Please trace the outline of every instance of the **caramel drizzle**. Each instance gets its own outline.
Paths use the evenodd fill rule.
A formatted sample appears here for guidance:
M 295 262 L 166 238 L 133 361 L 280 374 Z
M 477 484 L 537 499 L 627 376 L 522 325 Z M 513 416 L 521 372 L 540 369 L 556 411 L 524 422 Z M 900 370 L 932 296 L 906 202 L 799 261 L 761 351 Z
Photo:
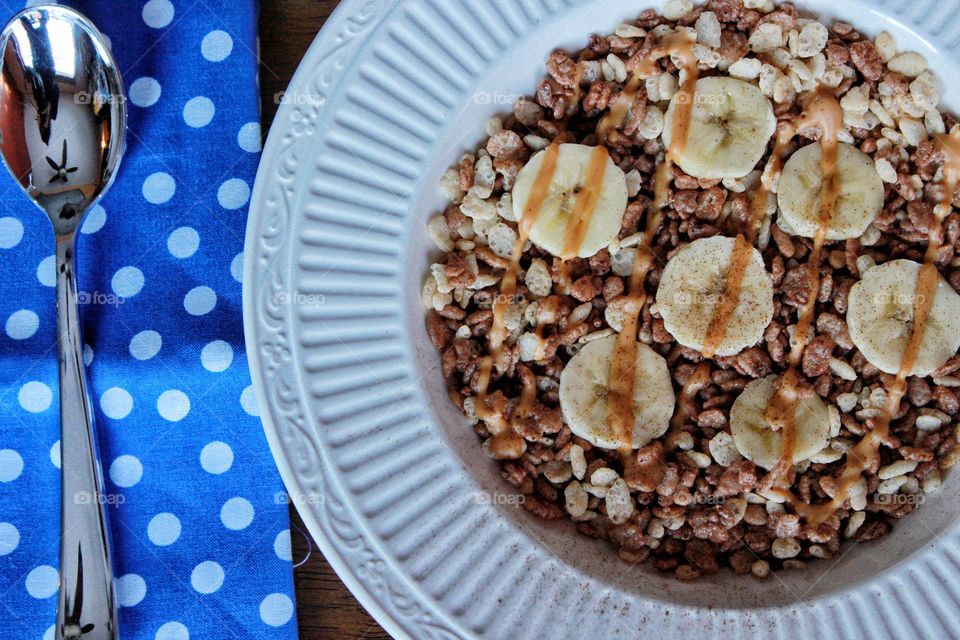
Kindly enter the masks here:
M 600 121 L 597 128 L 597 137 L 601 143 L 609 140 L 611 131 L 623 125 L 639 90 L 646 80 L 659 74 L 658 61 L 670 55 L 676 56 L 679 61 L 679 66 L 687 72 L 680 90 L 682 96 L 689 96 L 689 101 L 677 100 L 673 124 L 670 156 L 675 158 L 685 150 L 690 127 L 690 120 L 694 103 L 695 85 L 698 78 L 697 62 L 693 49 L 695 42 L 684 33 L 673 33 L 668 35 L 642 59 L 633 70 L 627 84 L 611 105 L 608 112 Z
M 677 401 L 677 410 L 671 420 L 670 427 L 672 433 L 679 433 L 688 420 L 696 411 L 695 399 L 697 394 L 711 383 L 711 366 L 705 361 L 699 364 L 681 389 Z
M 644 287 L 646 277 L 652 265 L 653 255 L 649 248 L 662 221 L 662 210 L 668 199 L 669 176 L 671 165 L 668 160 L 657 167 L 655 182 L 655 197 L 652 210 L 648 212 L 647 224 L 637 251 L 630 277 L 628 291 L 623 308 L 624 319 L 617 341 L 611 364 L 607 398 L 608 424 L 623 444 L 619 450 L 626 457 L 633 451 L 633 428 L 634 424 L 633 399 L 636 371 L 637 340 L 640 314 L 647 297 Z
M 752 245 L 742 234 L 738 234 L 735 239 L 726 276 L 724 292 L 719 302 L 715 307 L 706 335 L 702 352 L 705 358 L 712 358 L 725 338 L 727 329 L 736 309 L 739 304 L 742 282 L 750 259 L 752 255 Z
M 678 100 L 674 115 L 671 144 L 664 161 L 656 169 L 654 188 L 654 200 L 647 214 L 647 222 L 641 241 L 638 245 L 625 303 L 623 307 L 624 321 L 618 337 L 610 372 L 607 398 L 608 424 L 622 444 L 620 452 L 629 462 L 633 448 L 633 429 L 634 425 L 633 396 L 636 374 L 636 361 L 639 318 L 647 297 L 644 287 L 646 277 L 652 265 L 653 255 L 650 247 L 662 221 L 662 210 L 668 202 L 673 160 L 684 152 L 688 140 L 698 72 L 697 61 L 693 53 L 693 42 L 684 34 L 670 34 L 635 68 L 630 82 L 598 126 L 598 135 L 601 140 L 607 140 L 611 126 L 621 126 L 641 82 L 659 71 L 655 61 L 672 54 L 676 56 L 686 76 L 680 90 L 688 99 Z
M 896 378 L 888 392 L 883 411 L 874 423 L 874 427 L 848 452 L 847 463 L 842 470 L 837 489 L 831 501 L 820 505 L 796 504 L 797 511 L 813 526 L 817 526 L 831 517 L 850 496 L 851 487 L 861 478 L 862 473 L 878 460 L 880 446 L 888 443 L 891 419 L 897 415 L 900 404 L 907 390 L 907 379 L 914 365 L 925 334 L 928 316 L 934 300 L 939 278 L 935 263 L 942 241 L 942 227 L 931 235 L 918 276 L 914 299 L 913 326 Z M 952 210 L 952 203 L 960 178 L 960 136 L 939 134 L 935 137 L 944 150 L 944 195 L 936 210 L 937 221 L 941 224 Z
M 798 121 L 780 131 L 771 163 L 772 170 L 778 171 L 786 146 L 800 129 L 808 126 L 820 128 L 821 166 L 822 175 L 818 226 L 813 239 L 813 248 L 805 268 L 810 273 L 811 285 L 806 301 L 800 308 L 788 359 L 789 368 L 781 378 L 780 384 L 766 408 L 765 417 L 772 428 L 783 432 L 783 448 L 780 460 L 771 472 L 774 491 L 784 497 L 797 509 L 802 502 L 789 492 L 787 479 L 793 464 L 796 440 L 796 411 L 804 383 L 799 368 L 812 324 L 820 282 L 819 267 L 826 238 L 834 213 L 840 185 L 836 170 L 839 145 L 838 135 L 843 126 L 842 109 L 833 94 L 823 87 L 819 87 L 808 100 Z M 765 212 L 766 192 L 757 196 L 761 206 L 754 205 L 754 216 Z M 772 181 L 772 171 L 765 171 L 761 189 L 768 188 Z
M 605 173 L 609 156 L 606 147 L 599 145 L 593 149 L 587 170 L 586 183 L 576 196 L 574 207 L 567 229 L 564 246 L 561 257 L 562 262 L 577 257 L 599 202 Z
M 514 297 L 523 249 L 531 228 L 539 216 L 556 170 L 559 151 L 559 144 L 555 142 L 546 149 L 543 162 L 534 181 L 530 195 L 518 224 L 518 237 L 513 246 L 510 263 L 504 275 L 500 292 L 493 305 L 493 321 L 488 335 L 491 355 L 487 355 L 481 360 L 478 381 L 479 391 L 477 395 L 476 410 L 478 417 L 489 419 L 501 414 L 502 407 L 492 407 L 488 397 L 489 384 L 494 363 L 500 361 L 503 345 L 507 335 L 505 317 L 510 300 Z M 500 424 L 494 429 L 494 447 L 498 444 L 507 445 L 521 436 L 511 432 L 510 425 Z M 524 404 L 523 398 L 535 392 L 535 386 L 531 393 L 525 384 L 521 399 L 521 408 Z

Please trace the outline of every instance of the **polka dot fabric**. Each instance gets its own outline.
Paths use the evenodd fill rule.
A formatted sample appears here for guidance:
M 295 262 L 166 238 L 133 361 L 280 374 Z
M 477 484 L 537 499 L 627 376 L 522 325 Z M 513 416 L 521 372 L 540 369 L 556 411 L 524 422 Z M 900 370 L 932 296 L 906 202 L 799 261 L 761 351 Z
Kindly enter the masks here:
M 246 214 L 260 149 L 255 55 L 257 6 L 250 0 L 78 0 L 68 3 L 89 16 L 108 37 L 126 83 L 129 113 L 128 149 L 115 185 L 84 221 L 78 247 L 82 319 L 93 406 L 97 421 L 114 546 L 121 636 L 128 640 L 292 639 L 297 636 L 292 583 L 289 522 L 282 489 L 259 422 L 259 412 L 247 370 L 242 331 L 240 278 Z M 0 413 L 0 616 L 8 637 L 39 640 L 53 635 L 57 588 L 60 459 L 56 349 L 54 235 L 43 214 L 21 197 L 4 170 L 0 174 Z M 24 1 L 0 0 L 3 21 L 24 7 Z

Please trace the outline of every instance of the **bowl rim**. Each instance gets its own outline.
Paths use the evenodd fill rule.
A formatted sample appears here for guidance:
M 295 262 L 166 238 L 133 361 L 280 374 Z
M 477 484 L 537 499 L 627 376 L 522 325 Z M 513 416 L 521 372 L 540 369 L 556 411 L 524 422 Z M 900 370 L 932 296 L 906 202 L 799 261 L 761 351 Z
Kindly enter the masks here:
M 263 275 L 276 273 L 264 265 L 263 241 L 269 225 L 268 216 L 277 206 L 269 203 L 279 176 L 283 176 L 284 190 L 292 194 L 296 171 L 283 156 L 283 150 L 295 146 L 312 134 L 295 133 L 296 123 L 310 114 L 310 108 L 322 109 L 323 103 L 305 108 L 296 100 L 283 100 L 265 146 L 252 197 L 247 231 L 243 276 L 243 304 L 247 354 L 268 442 L 288 490 L 295 496 L 305 495 L 305 486 L 291 447 L 296 446 L 275 414 L 276 397 L 271 388 L 277 379 L 268 379 L 269 354 L 264 351 L 265 346 L 273 347 L 277 333 L 295 326 L 287 319 L 265 331 L 262 306 L 257 306 Z M 287 91 L 288 95 L 310 95 L 324 84 L 324 75 L 341 76 L 355 63 L 355 54 L 403 2 L 399 0 L 344 0 L 335 10 L 305 56 Z M 394 637 L 410 637 L 413 629 L 457 637 L 473 634 L 458 625 L 454 617 L 444 613 L 432 602 L 422 602 L 425 608 L 412 617 L 384 603 L 383 593 L 357 575 L 357 569 L 345 559 L 342 547 L 328 534 L 315 509 L 299 501 L 296 506 L 321 550 L 349 589 L 382 626 Z M 905 564 L 915 564 L 918 556 L 929 549 L 916 550 L 908 557 L 871 578 L 866 585 L 854 586 L 813 599 L 812 605 L 819 606 L 821 601 L 842 599 L 901 571 Z M 753 612 L 761 615 L 787 608 L 782 605 L 735 609 L 738 614 Z M 420 598 L 407 575 L 396 583 L 410 590 L 411 597 Z M 711 606 L 671 605 L 690 611 L 715 611 Z M 365 551 L 375 554 L 380 551 L 373 540 Z M 334 473 L 325 479 L 343 490 Z M 883 5 L 906 5 L 900 0 L 884 0 Z M 960 3 L 952 0 L 948 3 L 955 14 Z M 945 537 L 942 531 L 932 546 L 939 546 Z M 346 508 L 343 513 L 351 518 L 357 514 Z M 317 451 L 317 460 L 323 459 L 322 452 Z M 922 0 L 919 5 L 929 5 L 928 0 Z M 301 431 L 303 437 L 309 439 L 309 433 Z M 290 267 L 281 264 L 280 271 Z M 296 361 L 288 360 L 284 367 Z

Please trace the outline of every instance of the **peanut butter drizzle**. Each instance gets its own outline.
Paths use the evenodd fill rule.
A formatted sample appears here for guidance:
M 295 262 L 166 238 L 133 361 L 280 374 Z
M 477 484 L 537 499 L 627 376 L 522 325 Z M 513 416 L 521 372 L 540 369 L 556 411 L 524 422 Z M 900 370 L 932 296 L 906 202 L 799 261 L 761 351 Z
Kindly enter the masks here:
M 773 490 L 786 499 L 799 513 L 805 505 L 791 493 L 785 481 L 793 464 L 796 436 L 795 414 L 804 382 L 798 370 L 811 326 L 820 285 L 819 267 L 826 238 L 833 216 L 839 191 L 839 182 L 836 171 L 838 151 L 838 135 L 843 126 L 842 110 L 834 95 L 827 89 L 819 86 L 809 98 L 799 119 L 780 132 L 769 168 L 779 172 L 785 147 L 801 128 L 811 126 L 820 128 L 821 164 L 822 178 L 818 224 L 810 257 L 805 267 L 810 273 L 812 282 L 807 300 L 800 308 L 788 359 L 789 368 L 781 378 L 779 386 L 766 408 L 765 416 L 772 429 L 783 431 L 783 449 L 780 460 L 771 472 L 774 482 Z M 754 206 L 754 227 L 759 213 L 765 216 L 766 192 L 757 197 L 761 206 Z M 769 188 L 775 174 L 766 172 L 760 189 Z
M 608 423 L 623 444 L 619 451 L 627 458 L 633 451 L 633 428 L 634 424 L 633 399 L 636 371 L 637 338 L 640 313 L 647 298 L 644 288 L 646 277 L 652 265 L 653 254 L 649 248 L 662 220 L 662 211 L 668 197 L 670 162 L 666 161 L 658 166 L 655 181 L 655 197 L 652 210 L 648 211 L 647 223 L 642 240 L 639 244 L 630 277 L 628 292 L 623 308 L 624 318 L 611 364 L 607 397 Z
M 599 202 L 609 155 L 607 148 L 599 144 L 593 150 L 587 170 L 586 183 L 576 195 L 574 207 L 567 229 L 561 260 L 565 261 L 577 257 L 589 226 Z
M 889 441 L 890 422 L 899 411 L 899 407 L 907 389 L 907 378 L 914 365 L 925 334 L 927 322 L 938 284 L 939 275 L 935 263 L 942 240 L 942 225 L 938 232 L 931 234 L 917 281 L 914 298 L 913 327 L 903 355 L 900 368 L 892 385 L 888 391 L 883 411 L 872 428 L 847 455 L 847 462 L 842 471 L 834 497 L 830 502 L 818 505 L 798 504 L 798 513 L 804 516 L 811 525 L 817 526 L 831 517 L 850 495 L 851 488 L 879 457 L 879 447 Z M 936 138 L 944 152 L 944 195 L 936 210 L 937 221 L 941 224 L 952 210 L 952 203 L 960 178 L 960 136 L 938 134 Z
M 622 126 L 638 92 L 646 79 L 657 75 L 661 72 L 656 62 L 670 55 L 675 55 L 680 62 L 679 66 L 687 72 L 684 82 L 680 89 L 681 93 L 691 98 L 686 101 L 678 100 L 674 118 L 673 133 L 670 155 L 675 158 L 685 149 L 689 132 L 696 81 L 698 77 L 697 61 L 693 49 L 695 42 L 684 33 L 673 33 L 668 35 L 642 59 L 632 72 L 629 81 L 610 107 L 609 111 L 598 123 L 597 136 L 600 143 L 606 142 L 611 131 Z
M 510 264 L 504 275 L 500 292 L 493 305 L 493 321 L 488 335 L 491 354 L 483 358 L 480 365 L 479 390 L 477 395 L 476 410 L 478 416 L 482 418 L 489 417 L 498 412 L 501 407 L 490 407 L 487 394 L 494 361 L 499 359 L 506 335 L 505 316 L 510 300 L 514 295 L 524 245 L 529 235 L 530 229 L 540 214 L 550 185 L 556 171 L 559 149 L 559 143 L 553 143 L 546 149 L 543 162 L 534 181 L 531 192 L 518 225 L 518 237 L 513 247 Z
M 678 59 L 685 76 L 681 89 L 687 100 L 678 100 L 674 114 L 671 143 L 664 161 L 657 167 L 654 182 L 654 200 L 647 214 L 647 222 L 642 239 L 638 245 L 623 311 L 624 321 L 618 337 L 610 372 L 608 390 L 608 423 L 622 443 L 620 452 L 629 468 L 633 444 L 633 429 L 634 425 L 633 396 L 636 374 L 637 337 L 640 314 L 647 298 L 644 285 L 654 258 L 650 248 L 662 220 L 662 211 L 668 200 L 673 161 L 686 150 L 698 75 L 697 60 L 693 53 L 693 41 L 685 34 L 670 34 L 635 68 L 629 84 L 597 128 L 600 141 L 606 140 L 611 125 L 621 126 L 635 94 L 644 78 L 654 75 L 659 71 L 655 61 L 673 53 Z
M 735 239 L 735 243 L 731 253 L 730 262 L 726 275 L 724 292 L 719 302 L 715 307 L 706 335 L 702 352 L 705 358 L 712 358 L 726 336 L 726 332 L 730 321 L 739 303 L 742 282 L 752 253 L 752 244 L 748 242 L 742 234 L 738 234 Z
M 679 433 L 686 422 L 696 411 L 695 399 L 697 394 L 711 383 L 711 374 L 709 362 L 701 362 L 696 368 L 690 377 L 682 387 L 677 400 L 677 410 L 671 419 L 670 428 L 671 433 Z

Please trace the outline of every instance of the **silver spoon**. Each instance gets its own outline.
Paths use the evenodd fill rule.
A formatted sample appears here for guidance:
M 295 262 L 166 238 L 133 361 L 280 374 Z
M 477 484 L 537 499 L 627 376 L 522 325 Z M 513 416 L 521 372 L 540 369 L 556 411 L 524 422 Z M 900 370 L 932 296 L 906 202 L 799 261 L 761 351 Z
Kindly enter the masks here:
M 85 213 L 111 185 L 124 149 L 126 114 L 121 76 L 100 32 L 82 14 L 58 5 L 38 5 L 19 13 L 1 31 L 2 73 L 0 80 L 0 150 L 5 164 L 28 196 L 48 215 L 56 234 L 57 307 L 61 440 L 61 534 L 60 577 L 56 629 L 56 639 L 112 640 L 117 637 L 116 610 L 108 524 L 104 508 L 102 472 L 94 429 L 94 417 L 83 364 L 75 268 L 75 237 Z

